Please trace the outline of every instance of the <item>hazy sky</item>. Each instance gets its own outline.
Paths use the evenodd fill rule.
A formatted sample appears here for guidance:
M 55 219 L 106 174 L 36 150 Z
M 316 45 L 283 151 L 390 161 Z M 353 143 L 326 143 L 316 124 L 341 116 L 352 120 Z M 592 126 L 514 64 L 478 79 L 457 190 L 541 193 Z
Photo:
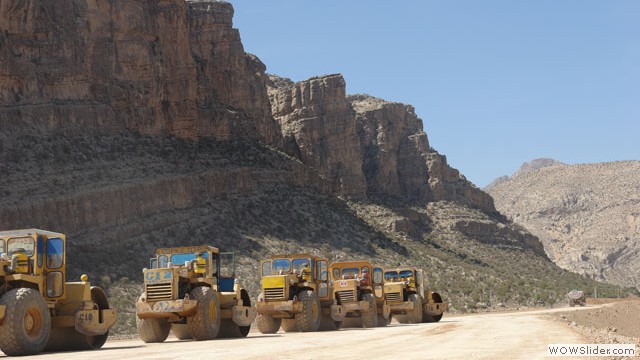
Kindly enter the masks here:
M 550 157 L 566 163 L 578 163 L 640 159 L 640 1 L 597 0 L 466 0 L 412 0 L 396 1 L 354 0 L 230 0 L 235 9 L 234 27 L 238 28 L 246 51 L 255 54 L 266 64 L 268 72 L 300 81 L 316 75 L 340 73 L 346 78 L 348 94 L 362 93 L 414 106 L 433 147 L 447 156 L 449 163 L 481 188 L 498 176 L 512 174 L 523 162 L 542 157 Z

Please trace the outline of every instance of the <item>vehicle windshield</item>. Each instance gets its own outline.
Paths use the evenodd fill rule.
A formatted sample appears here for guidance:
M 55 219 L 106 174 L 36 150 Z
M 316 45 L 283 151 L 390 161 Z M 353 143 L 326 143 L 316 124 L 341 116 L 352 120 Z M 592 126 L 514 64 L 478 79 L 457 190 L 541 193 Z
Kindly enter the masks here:
M 385 281 L 390 282 L 397 281 L 398 279 L 398 272 L 394 271 L 386 271 L 384 277 L 385 277 Z
M 414 276 L 413 271 L 409 270 L 404 270 L 399 272 L 401 273 L 399 274 L 401 279 L 404 278 L 404 280 L 407 280 L 409 277 L 413 277 Z
M 359 269 L 357 268 L 345 268 L 343 269 L 342 270 L 342 278 L 345 279 L 354 279 L 358 276 L 359 272 Z
M 17 251 L 24 251 L 28 256 L 32 256 L 34 253 L 35 243 L 33 238 L 29 237 L 22 237 L 20 238 L 12 238 L 8 240 L 8 256 L 10 256 Z
M 52 269 L 57 269 L 63 266 L 64 247 L 64 243 L 62 239 L 58 238 L 50 238 L 47 242 L 47 258 L 46 260 L 47 268 Z
M 157 268 L 166 268 L 168 265 L 168 259 L 167 255 L 161 255 L 159 256 L 158 257 Z
M 0 254 L 4 253 L 5 251 L 5 245 L 4 240 L 1 240 L 0 238 Z
M 290 271 L 291 267 L 291 263 L 289 259 L 274 259 L 272 262 L 272 266 L 274 274 L 284 273 L 288 273 Z
M 293 259 L 292 264 L 293 270 L 295 271 L 299 271 L 305 268 L 309 268 L 310 270 L 310 259 L 306 258 L 300 258 L 298 259 Z
M 182 253 L 178 254 L 172 254 L 170 258 L 171 263 L 175 265 L 182 265 L 186 263 L 184 262 L 190 262 L 196 258 L 196 254 L 194 253 Z M 208 253 L 205 252 L 203 255 L 203 258 L 208 259 Z

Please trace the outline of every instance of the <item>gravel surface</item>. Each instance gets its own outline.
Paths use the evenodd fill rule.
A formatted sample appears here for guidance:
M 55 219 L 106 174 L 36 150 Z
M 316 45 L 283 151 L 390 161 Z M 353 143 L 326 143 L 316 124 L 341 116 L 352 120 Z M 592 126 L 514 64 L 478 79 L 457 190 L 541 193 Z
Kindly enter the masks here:
M 569 311 L 556 313 L 550 316 L 559 322 L 564 323 L 589 339 L 595 344 L 636 344 L 636 351 L 640 351 L 640 299 L 635 299 L 610 302 L 602 307 L 594 308 L 592 306 L 603 303 L 603 300 L 595 299 L 588 299 L 586 308 L 576 311 Z

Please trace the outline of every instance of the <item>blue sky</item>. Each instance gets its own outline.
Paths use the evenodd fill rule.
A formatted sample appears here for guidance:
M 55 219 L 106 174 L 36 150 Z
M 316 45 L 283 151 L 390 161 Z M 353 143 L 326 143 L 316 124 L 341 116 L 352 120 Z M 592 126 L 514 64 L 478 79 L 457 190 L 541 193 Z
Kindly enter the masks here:
M 569 164 L 640 159 L 640 1 L 594 0 L 423 0 L 387 1 L 367 0 L 276 0 L 230 0 L 235 9 L 234 27 L 238 28 L 246 51 L 257 55 L 266 64 L 268 72 L 300 81 L 316 75 L 340 73 L 346 78 L 348 94 L 365 93 L 388 100 L 411 104 L 423 122 L 432 146 L 447 157 L 450 164 L 478 186 L 483 187 L 498 176 L 512 174 L 523 162 L 542 157 L 550 157 Z

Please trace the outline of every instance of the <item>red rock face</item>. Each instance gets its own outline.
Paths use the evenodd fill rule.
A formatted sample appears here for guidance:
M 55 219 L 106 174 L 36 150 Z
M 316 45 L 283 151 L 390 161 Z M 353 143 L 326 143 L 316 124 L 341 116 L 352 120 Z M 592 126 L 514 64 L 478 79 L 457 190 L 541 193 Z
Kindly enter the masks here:
M 75 132 L 80 130 L 109 131 L 127 129 L 153 135 L 174 135 L 185 138 L 211 136 L 221 139 L 229 139 L 239 135 L 277 143 L 278 131 L 271 117 L 263 77 L 264 65 L 254 57 L 244 53 L 238 31 L 232 28 L 233 9 L 231 4 L 174 0 L 146 2 L 118 0 L 108 2 L 91 0 L 57 1 L 32 0 L 19 2 L 1 2 L 0 10 L 0 126 L 23 128 L 30 126 L 41 131 Z

